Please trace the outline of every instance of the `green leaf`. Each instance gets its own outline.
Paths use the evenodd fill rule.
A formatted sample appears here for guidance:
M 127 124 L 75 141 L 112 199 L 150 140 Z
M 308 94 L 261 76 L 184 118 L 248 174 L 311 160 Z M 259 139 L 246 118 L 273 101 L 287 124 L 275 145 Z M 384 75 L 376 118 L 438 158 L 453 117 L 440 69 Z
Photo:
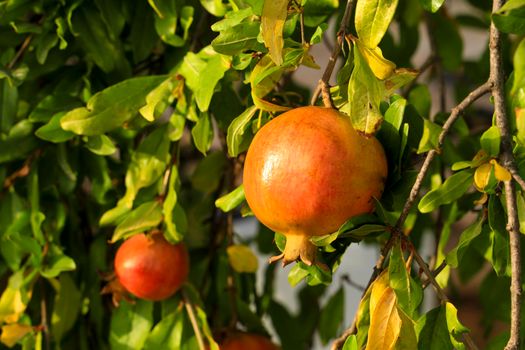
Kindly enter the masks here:
M 74 260 L 70 257 L 64 254 L 61 248 L 55 244 L 50 244 L 49 250 L 45 260 L 45 266 L 40 270 L 40 274 L 44 277 L 49 279 L 56 277 L 63 272 L 68 271 L 72 271 L 76 269 L 76 264 Z
M 428 213 L 434 210 L 439 206 L 450 203 L 458 199 L 469 189 L 472 184 L 473 172 L 472 170 L 463 170 L 452 175 L 439 187 L 427 193 L 421 200 L 418 205 L 418 208 L 421 213 Z
M 423 133 L 421 137 L 417 152 L 419 154 L 424 153 L 432 149 L 436 149 L 438 146 L 438 142 L 439 136 L 442 130 L 442 128 L 438 125 L 429 120 L 424 118 L 423 121 Z
M 17 110 L 18 100 L 18 91 L 17 87 L 11 85 L 7 79 L 0 82 L 0 132 L 8 133 L 15 120 Z
M 42 99 L 31 112 L 29 115 L 28 120 L 34 123 L 38 122 L 48 123 L 57 113 L 65 111 L 81 106 L 81 101 L 77 98 L 72 96 L 66 95 L 52 94 L 54 95 L 49 95 Z
M 60 143 L 69 140 L 75 136 L 75 134 L 69 131 L 66 131 L 61 127 L 60 122 L 61 118 L 67 113 L 65 112 L 59 112 L 54 115 L 49 121 L 48 123 L 42 126 L 35 131 L 35 135 L 40 138 L 47 141 L 55 143 Z
M 520 42 L 515 51 L 513 57 L 514 71 L 514 75 L 513 84 L 511 90 L 511 95 L 515 95 L 519 88 L 525 86 L 525 37 Z
M 122 45 L 118 38 L 110 34 L 107 30 L 106 25 L 96 9 L 91 6 L 81 6 L 72 16 L 70 22 L 73 34 L 76 36 L 81 48 L 86 51 L 89 58 L 106 73 L 117 71 L 123 76 L 130 76 L 130 68 L 129 63 L 125 57 Z
M 227 135 L 227 140 L 228 152 L 231 157 L 236 157 L 241 152 L 245 150 L 241 148 L 244 139 L 243 137 L 249 123 L 255 114 L 257 110 L 256 106 L 252 106 L 247 109 L 240 115 L 233 120 L 228 128 Z
M 178 16 L 176 2 L 170 1 L 161 1 L 149 0 L 150 5 L 152 6 L 156 13 L 155 18 L 155 28 L 160 38 L 166 43 L 176 47 L 180 47 L 184 45 L 184 39 L 177 34 Z
M 488 222 L 491 229 L 491 247 L 489 256 L 491 257 L 490 260 L 495 271 L 498 276 L 511 276 L 510 255 L 510 249 L 509 236 L 506 227 L 506 215 L 499 196 L 493 195 L 489 196 L 488 217 Z
M 480 216 L 477 221 L 470 226 L 464 230 L 460 237 L 458 245 L 453 249 L 446 255 L 446 263 L 452 267 L 458 267 L 464 254 L 470 246 L 472 241 L 481 233 L 484 222 L 483 216 Z
M 409 103 L 413 105 L 419 114 L 420 115 L 425 118 L 429 118 L 430 114 L 432 98 L 429 90 L 428 86 L 419 84 L 410 90 L 408 98 Z
M 96 94 L 88 100 L 87 107 L 76 108 L 67 113 L 61 120 L 61 127 L 65 130 L 74 132 L 75 134 L 92 136 L 99 135 L 119 127 L 125 122 L 135 116 L 138 111 L 145 103 L 145 99 L 149 92 L 167 78 L 164 76 L 148 76 L 129 79 L 116 84 Z
M 168 185 L 167 194 L 163 204 L 162 211 L 166 228 L 165 234 L 166 239 L 172 243 L 176 243 L 182 240 L 184 234 L 187 228 L 187 221 L 186 216 L 182 208 L 178 203 L 178 192 L 180 188 L 180 179 L 178 169 L 176 165 L 173 165 L 171 169 L 170 177 Z
M 193 91 L 199 109 L 203 112 L 208 110 L 212 97 L 218 82 L 222 79 L 225 73 L 231 66 L 231 57 L 219 54 L 213 50 L 209 45 L 196 54 L 189 52 L 185 57 L 179 72 L 186 78 L 186 83 Z
M 117 150 L 111 139 L 107 136 L 103 134 L 98 135 L 87 137 L 87 141 L 85 145 L 87 149 L 88 149 L 95 154 L 103 156 L 110 155 L 114 154 Z
M 231 66 L 231 57 L 217 54 L 209 59 L 203 69 L 199 73 L 199 79 L 198 88 L 193 89 L 198 108 L 203 112 L 208 110 L 212 97 L 218 82 L 223 78 L 225 73 Z
M 162 318 L 160 322 L 156 324 L 147 337 L 144 348 L 146 350 L 156 350 L 161 348 L 172 349 L 179 348 L 182 343 L 183 331 L 184 324 L 183 319 L 184 314 L 182 308 L 178 308 L 168 315 Z
M 227 159 L 224 153 L 218 151 L 214 151 L 197 164 L 196 168 L 191 177 L 192 186 L 203 193 L 210 194 L 214 192 L 218 189 L 221 182 L 221 177 L 227 165 Z M 210 174 L 216 174 L 216 176 L 210 176 Z
M 418 350 L 454 350 L 453 344 L 451 342 L 447 324 L 445 306 L 440 306 L 430 311 L 421 317 L 417 322 L 416 327 L 419 341 L 418 346 Z
M 210 148 L 213 140 L 213 128 L 211 123 L 211 119 L 207 112 L 203 112 L 200 116 L 196 124 L 192 129 L 191 133 L 196 147 L 201 153 L 205 155 Z
M 152 122 L 161 116 L 165 111 L 174 98 L 173 93 L 176 88 L 180 85 L 181 80 L 176 78 L 176 76 L 172 76 L 167 79 L 163 82 L 157 87 L 150 91 L 146 97 L 146 105 L 140 108 L 139 112 L 147 121 Z
M 469 332 L 468 328 L 461 324 L 457 316 L 457 310 L 455 306 L 448 301 L 445 305 L 446 311 L 446 315 L 447 325 L 449 332 L 451 341 L 455 348 L 459 350 L 465 349 L 465 345 L 460 341 L 458 340 L 462 334 Z
M 110 328 L 109 341 L 112 350 L 131 350 L 143 348 L 153 323 L 153 302 L 137 299 L 134 304 L 123 301 L 112 313 Z
M 309 275 L 308 271 L 303 268 L 302 268 L 300 264 L 295 264 L 290 270 L 287 278 L 289 283 L 293 288 Z
M 130 212 L 120 224 L 116 228 L 112 237 L 111 242 L 113 243 L 121 239 L 124 239 L 133 235 L 147 230 L 157 226 L 162 220 L 162 209 L 160 203 L 156 201 L 150 201 L 142 204 L 137 208 Z
M 497 157 L 499 154 L 501 140 L 499 128 L 496 126 L 492 126 L 485 131 L 482 135 L 480 139 L 481 147 L 490 157 Z
M 351 334 L 346 340 L 343 346 L 342 350 L 359 350 L 357 342 L 357 339 L 355 334 Z
M 284 24 L 286 20 L 288 11 L 288 0 L 273 0 L 269 1 L 264 1 L 263 10 L 261 18 L 261 28 L 262 36 L 266 46 L 269 50 L 269 54 L 273 61 L 278 66 L 282 65 L 283 60 L 282 51 L 284 46 L 283 33 Z
M 228 8 L 227 7 L 221 0 L 200 0 L 201 5 L 205 8 L 208 12 L 217 17 L 223 17 L 226 12 Z
M 420 285 L 412 279 L 408 270 L 407 269 L 400 242 L 397 242 L 393 248 L 391 254 L 388 268 L 389 276 L 389 283 L 391 288 L 395 291 L 397 298 L 397 306 L 402 310 L 410 317 L 414 316 L 416 313 L 423 296 L 423 291 Z
M 260 31 L 260 22 L 244 22 L 232 27 L 223 29 L 220 33 L 211 43 L 212 46 L 216 52 L 226 55 L 230 55 L 232 56 L 248 50 L 260 51 L 265 47 L 257 41 Z
M 326 345 L 331 339 L 337 336 L 339 328 L 342 323 L 344 319 L 345 300 L 344 295 L 344 288 L 339 288 L 337 292 L 330 297 L 321 312 L 319 322 L 319 334 L 322 343 Z
M 373 48 L 377 47 L 386 32 L 395 13 L 398 1 L 396 0 L 373 0 L 361 1 L 363 0 L 357 2 L 355 13 L 355 27 L 360 40 L 369 48 Z
M 492 15 L 492 19 L 497 28 L 503 32 L 508 33 L 521 34 L 519 35 L 525 34 L 525 2 L 522 0 L 510 0 L 504 4 L 497 12 Z
M 244 187 L 245 186 L 241 185 L 231 192 L 221 197 L 215 201 L 215 206 L 220 209 L 224 212 L 228 212 L 234 209 L 242 203 L 245 199 Z
M 55 340 L 58 344 L 64 336 L 66 334 L 72 329 L 80 312 L 82 296 L 80 292 L 69 274 L 65 273 L 60 275 L 57 293 L 54 300 L 53 311 L 51 317 L 51 329 Z
M 419 0 L 420 3 L 424 9 L 433 13 L 437 12 L 439 9 L 443 4 L 445 0 Z
M 362 57 L 358 50 L 354 50 L 354 69 L 351 76 L 348 87 L 348 97 L 350 102 L 351 118 L 353 126 L 357 131 L 366 135 L 373 135 L 379 128 L 383 118 L 379 109 L 379 105 L 383 97 L 384 91 L 384 86 L 374 75 Z

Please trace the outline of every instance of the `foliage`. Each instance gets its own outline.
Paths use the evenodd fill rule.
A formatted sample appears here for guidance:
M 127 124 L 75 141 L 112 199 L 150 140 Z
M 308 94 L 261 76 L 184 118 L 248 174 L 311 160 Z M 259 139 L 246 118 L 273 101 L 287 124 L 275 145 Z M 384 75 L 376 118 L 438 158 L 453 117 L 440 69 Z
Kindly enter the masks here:
M 436 278 L 440 288 L 459 289 L 452 272 L 465 282 L 490 265 L 478 294 L 487 335 L 497 321 L 509 322 L 508 284 L 511 273 L 504 182 L 511 180 L 511 173 L 499 156 L 502 135 L 493 118 L 489 99 L 464 111 L 445 140 L 439 138 L 450 111 L 435 101 L 446 91 L 429 92 L 430 82 L 448 79 L 454 84 L 453 106 L 489 77 L 488 49 L 477 58 L 464 58 L 462 30 L 474 28 L 488 33 L 491 20 L 503 34 L 503 54 L 507 77 L 505 94 L 511 128 L 513 153 L 520 173 L 525 176 L 525 1 L 511 0 L 491 16 L 487 1 L 469 1 L 468 11 L 451 15 L 444 0 L 358 0 L 346 37 L 340 37 L 344 62 L 329 93 L 335 106 L 350 117 L 355 128 L 366 136 L 375 134 L 384 146 L 390 166 L 386 189 L 373 214 L 351 218 L 335 233 L 314 239 L 322 255 L 323 266 L 294 265 L 289 272 L 289 282 L 300 287 L 298 315 L 274 298 L 275 265 L 260 266 L 252 250 L 277 255 L 284 245 L 284 236 L 261 227 L 255 240 L 244 240 L 234 233 L 233 218 L 252 215 L 245 201 L 240 172 L 245 153 L 256 131 L 279 113 L 308 103 L 310 92 L 293 82 L 294 72 L 301 66 L 320 69 L 309 49 L 339 35 L 325 24 L 342 19 L 346 4 L 337 0 L 146 0 L 136 1 L 112 0 L 4 0 L 0 6 L 0 347 L 108 349 L 199 349 L 200 336 L 215 350 L 218 341 L 235 327 L 265 335 L 269 319 L 283 349 L 310 349 L 316 336 L 327 345 L 354 316 L 343 314 L 345 284 L 325 298 L 325 285 L 330 284 L 348 246 L 361 241 L 382 246 L 388 240 L 391 250 L 383 270 L 362 298 L 357 315 L 357 333 L 347 338 L 342 349 L 463 349 L 467 328 L 460 322 L 461 304 L 449 299 L 430 311 L 422 306 L 423 290 L 429 282 L 412 261 L 425 234 L 437 239 L 432 268 L 443 266 Z M 184 241 L 190 250 L 191 275 L 182 292 L 160 303 L 133 299 L 114 307 L 110 296 L 99 294 L 111 278 L 113 255 L 121 242 L 135 234 L 160 229 L 171 243 Z M 425 193 L 400 227 L 402 235 L 389 240 L 416 177 L 420 153 L 440 151 L 423 183 Z M 411 64 L 420 39 L 420 25 L 431 34 L 430 75 L 421 77 Z M 516 195 L 520 225 L 525 229 L 525 199 L 521 188 Z M 507 341 L 508 332 L 492 339 L 493 349 Z M 462 232 L 456 243 L 452 226 L 460 222 Z M 256 273 L 262 269 L 263 289 L 256 288 Z

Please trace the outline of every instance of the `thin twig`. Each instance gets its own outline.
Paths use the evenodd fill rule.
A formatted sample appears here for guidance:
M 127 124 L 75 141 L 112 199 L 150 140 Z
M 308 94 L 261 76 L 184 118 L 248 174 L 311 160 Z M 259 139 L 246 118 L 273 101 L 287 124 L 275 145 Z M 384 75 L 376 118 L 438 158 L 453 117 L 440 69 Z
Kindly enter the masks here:
M 186 309 L 196 337 L 199 348 L 199 350 L 207 350 L 205 345 L 203 336 L 198 324 L 197 318 L 195 313 L 194 306 L 188 297 L 186 292 L 182 288 L 181 294 L 184 305 Z
M 423 259 L 419 254 L 412 244 L 409 244 L 411 251 L 413 254 L 414 258 L 420 267 L 428 278 L 430 282 L 434 287 L 439 298 L 443 303 L 450 302 L 447 296 L 437 282 L 425 261 Z M 463 333 L 462 336 L 464 341 L 468 348 L 473 350 L 477 350 L 478 348 L 473 341 L 469 333 Z
M 304 10 L 302 7 L 300 14 L 300 26 L 301 38 L 301 42 L 303 46 L 306 44 L 305 36 L 304 21 Z
M 521 263 L 519 223 L 514 185 L 512 181 L 506 181 L 504 182 L 507 211 L 507 231 L 509 232 L 510 244 L 511 268 L 511 284 L 510 288 L 511 296 L 511 319 L 510 336 L 505 348 L 505 350 L 518 350 L 520 347 L 520 330 L 521 296 L 522 292 L 521 287 Z M 496 124 L 500 131 L 501 137 L 501 149 L 500 158 L 504 167 L 511 170 L 514 174 L 518 173 L 516 167 L 512 147 L 512 140 L 508 125 L 508 118 L 506 106 L 504 87 L 504 76 L 501 49 L 501 34 L 492 21 L 490 29 L 489 45 L 490 55 L 490 77 L 489 79 L 492 83 L 492 93 L 494 101 L 496 120 Z M 505 2 L 502 0 L 494 0 L 492 9 L 493 13 L 498 11 Z
M 518 172 L 516 168 L 517 167 L 511 167 L 509 170 L 511 174 L 515 181 L 519 184 L 523 191 L 524 189 L 525 191 L 525 181 Z
M 24 161 L 23 165 L 19 169 L 15 171 L 6 178 L 3 183 L 3 189 L 5 190 L 9 188 L 14 184 L 17 179 L 25 177 L 29 175 L 33 161 L 39 157 L 42 153 L 42 149 L 37 149 Z
M 10 70 L 12 69 L 21 57 L 29 45 L 32 39 L 33 39 L 33 35 L 32 34 L 28 36 L 27 36 L 18 50 L 13 58 L 9 63 L 7 66 L 7 69 Z
M 406 86 L 403 90 L 403 91 L 402 95 L 406 97 L 409 93 L 410 91 L 417 82 L 420 77 L 439 60 L 438 59 L 435 54 L 430 54 L 417 70 L 418 73 L 416 77 L 411 81 Z
M 334 46 L 333 50 L 323 74 L 313 95 L 311 101 L 311 105 L 315 105 L 322 91 L 323 94 L 323 102 L 326 107 L 333 107 L 331 101 L 329 90 L 329 82 L 334 69 L 335 65 L 343 44 L 343 39 L 347 32 L 347 28 L 353 11 L 355 0 L 347 0 L 345 11 L 341 22 L 339 30 L 337 34 L 337 42 Z M 329 100 L 330 102 L 328 105 L 326 104 Z
M 432 271 L 432 276 L 435 278 L 442 272 L 447 265 L 446 261 L 444 259 L 441 264 L 436 268 Z M 428 279 L 422 282 L 422 288 L 425 289 L 431 282 L 429 278 Z

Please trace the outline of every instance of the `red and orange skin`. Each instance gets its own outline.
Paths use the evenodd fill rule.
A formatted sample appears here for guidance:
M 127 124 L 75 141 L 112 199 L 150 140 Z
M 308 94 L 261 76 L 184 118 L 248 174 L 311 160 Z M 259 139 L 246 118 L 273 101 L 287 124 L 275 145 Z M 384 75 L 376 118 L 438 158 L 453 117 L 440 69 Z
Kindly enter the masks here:
M 183 243 L 179 243 L 174 245 L 167 242 L 161 233 L 156 233 L 151 235 L 138 234 L 126 240 L 119 248 L 116 254 L 114 263 L 116 276 L 121 285 L 129 292 L 139 298 L 147 300 L 156 301 L 167 299 L 178 291 L 187 278 L 189 270 L 189 259 L 187 251 Z
M 374 211 L 374 198 L 379 199 L 383 191 L 388 172 L 387 162 L 383 148 L 375 137 L 366 138 L 353 129 L 350 118 L 333 109 L 310 106 L 291 110 L 273 119 L 260 129 L 254 138 L 246 156 L 243 178 L 245 195 L 248 203 L 257 218 L 269 228 L 286 236 L 287 242 L 283 255 L 275 258 L 283 258 L 284 265 L 299 259 L 310 265 L 314 263 L 317 250 L 309 240 L 313 236 L 325 235 L 335 232 L 345 221 L 354 216 Z

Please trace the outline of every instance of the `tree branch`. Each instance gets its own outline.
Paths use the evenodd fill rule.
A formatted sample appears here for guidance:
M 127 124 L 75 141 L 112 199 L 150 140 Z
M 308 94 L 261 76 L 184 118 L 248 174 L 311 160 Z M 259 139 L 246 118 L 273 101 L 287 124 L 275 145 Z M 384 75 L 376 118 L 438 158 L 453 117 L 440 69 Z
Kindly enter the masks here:
M 347 28 L 354 8 L 355 0 L 347 0 L 345 11 L 337 35 L 337 42 L 333 49 L 332 53 L 329 59 L 329 61 L 314 93 L 311 100 L 311 105 L 315 105 L 321 93 L 323 94 L 323 102 L 326 107 L 333 107 L 332 104 L 329 92 L 329 82 L 334 69 L 335 65 L 343 44 L 343 40 L 347 32 L 348 28 Z
M 513 181 L 505 181 L 504 185 L 507 210 L 507 231 L 509 232 L 510 244 L 511 266 L 511 284 L 510 288 L 511 296 L 511 318 L 510 337 L 504 350 L 518 350 L 520 347 L 520 330 L 521 296 L 522 292 L 521 287 L 521 263 L 519 221 L 517 212 L 516 197 Z M 490 53 L 490 75 L 489 79 L 492 84 L 492 93 L 494 101 L 496 120 L 496 124 L 500 131 L 501 137 L 501 149 L 500 158 L 503 166 L 511 171 L 515 179 L 518 173 L 512 151 L 512 139 L 509 131 L 504 88 L 504 77 L 501 48 L 501 34 L 492 21 L 490 29 L 489 45 Z M 504 3 L 504 0 L 494 0 L 492 9 L 493 13 L 499 10 Z M 523 180 L 517 182 L 522 186 Z

